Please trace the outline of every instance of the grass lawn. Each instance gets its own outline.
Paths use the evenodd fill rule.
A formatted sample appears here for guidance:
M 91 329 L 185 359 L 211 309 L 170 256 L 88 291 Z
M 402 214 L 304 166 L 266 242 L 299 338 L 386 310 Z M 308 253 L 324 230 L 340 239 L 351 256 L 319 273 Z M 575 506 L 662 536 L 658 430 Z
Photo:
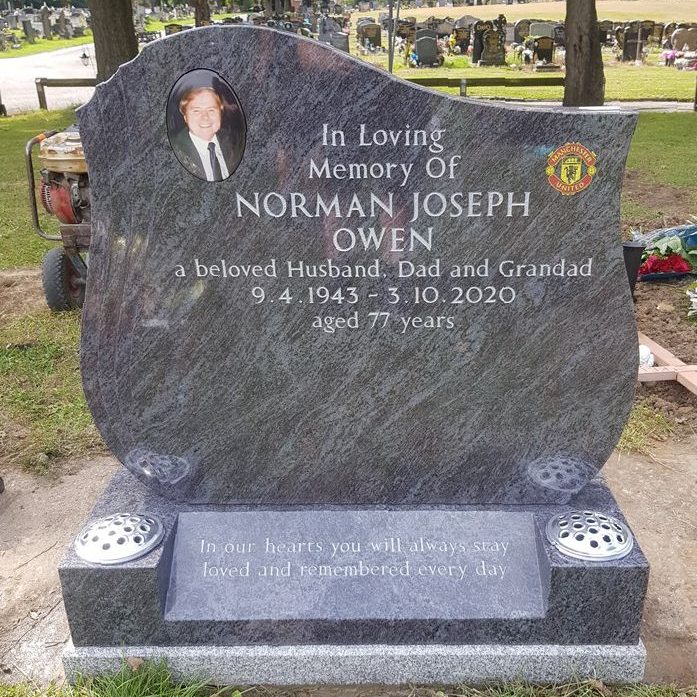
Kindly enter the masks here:
M 86 30 L 85 36 L 68 39 L 55 38 L 50 40 L 48 39 L 37 38 L 32 45 L 23 39 L 21 48 L 17 49 L 8 48 L 5 52 L 0 52 L 0 59 L 26 56 L 81 45 L 90 44 L 94 41 L 90 30 Z M 19 36 L 22 32 L 12 32 Z
M 22 462 L 35 468 L 50 466 L 50 458 L 85 452 L 99 444 L 80 386 L 77 349 L 80 313 L 53 315 L 46 310 L 7 321 L 0 320 L 0 450 L 12 462 Z M 42 130 L 63 128 L 74 120 L 74 113 L 69 110 L 33 113 L 0 120 L 0 164 L 3 174 L 0 184 L 0 269 L 38 266 L 47 247 L 32 230 L 28 211 L 23 151 L 26 140 Z M 688 144 L 697 142 L 697 115 L 690 113 L 658 114 L 641 114 L 627 166 L 652 188 L 666 187 L 669 194 L 676 192 L 690 196 L 697 204 L 697 160 L 690 156 Z M 626 190 L 622 201 L 623 216 L 630 218 L 650 218 L 654 213 L 651 199 L 644 194 L 633 196 Z M 3 422 L 9 419 L 28 433 L 20 444 L 8 442 L 3 444 Z M 628 438 L 628 443 L 642 437 L 636 421 Z M 49 231 L 56 231 L 55 221 L 44 215 Z
M 617 62 L 609 49 L 603 51 L 606 85 L 606 101 L 640 101 L 645 100 L 694 102 L 696 76 L 695 71 L 683 71 L 658 65 L 660 51 L 654 50 L 649 54 L 646 65 L 638 66 Z M 416 78 L 442 77 L 459 79 L 481 77 L 512 77 L 539 76 L 532 72 L 532 66 L 521 66 L 514 64 L 504 67 L 472 67 L 468 58 L 456 56 L 447 57 L 443 66 L 439 68 L 407 68 L 403 63 L 403 57 L 395 56 L 394 73 L 402 79 Z M 469 97 L 562 101 L 564 87 L 472 87 L 467 89 Z M 387 69 L 388 59 L 386 54 L 357 56 L 376 66 Z M 356 38 L 352 35 L 351 52 L 357 55 Z M 446 93 L 459 94 L 459 88 L 442 88 Z M 563 72 L 551 75 L 563 76 Z
M 0 170 L 3 174 L 0 178 L 0 268 L 6 268 L 38 265 L 49 246 L 33 231 L 28 205 L 26 173 L 24 163 L 24 148 L 27 141 L 32 137 L 45 130 L 59 130 L 75 121 L 74 111 L 69 109 L 59 111 L 43 112 L 39 111 L 0 120 Z M 58 233 L 58 226 L 55 217 L 44 214 L 41 218 L 44 229 L 51 233 Z M 39 203 L 39 211 L 44 210 Z
M 656 113 L 642 114 L 635 132 L 627 163 L 628 167 L 640 171 L 644 177 L 654 182 L 681 188 L 688 188 L 697 194 L 697 160 L 694 156 L 697 139 L 697 114 L 686 112 L 668 115 Z M 697 209 L 697 197 L 695 203 Z
M 78 364 L 78 353 L 80 322 L 80 312 L 54 314 L 47 310 L 18 318 L 0 326 L 0 446 L 3 445 L 3 420 L 8 419 L 26 429 L 25 437 L 20 439 L 20 445 L 14 453 L 7 453 L 7 447 L 1 447 L 5 455 L 11 454 L 26 467 L 38 472 L 48 471 L 52 458 L 64 457 L 93 450 L 100 446 L 100 438 L 94 425 L 83 394 Z

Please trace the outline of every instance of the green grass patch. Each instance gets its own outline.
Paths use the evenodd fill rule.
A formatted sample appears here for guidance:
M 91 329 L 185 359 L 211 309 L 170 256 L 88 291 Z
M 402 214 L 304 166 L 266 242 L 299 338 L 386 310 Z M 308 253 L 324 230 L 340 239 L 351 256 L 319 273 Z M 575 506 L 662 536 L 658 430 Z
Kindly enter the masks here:
M 0 444 L 3 454 L 31 469 L 46 470 L 53 458 L 75 455 L 99 447 L 101 440 L 95 428 L 82 391 L 78 355 L 80 316 L 78 312 L 54 314 L 47 311 L 20 317 L 0 328 L 0 412 L 28 432 L 28 438 L 4 442 L 0 432 Z
M 617 447 L 622 451 L 649 454 L 652 443 L 658 440 L 664 439 L 674 433 L 674 427 L 670 420 L 662 413 L 653 409 L 647 402 L 639 401 L 633 408 Z
M 627 163 L 628 167 L 639 170 L 644 176 L 657 183 L 678 187 L 689 187 L 697 192 L 697 158 L 693 156 L 697 142 L 697 113 L 683 112 L 670 114 L 648 113 L 642 114 L 637 125 Z
M 208 686 L 205 682 L 179 681 L 173 678 L 165 662 L 143 662 L 132 658 L 130 662 L 124 662 L 121 669 L 116 673 L 96 678 L 79 677 L 74 685 L 65 684 L 61 686 L 52 684 L 44 688 L 32 683 L 22 683 L 11 685 L 0 685 L 0 697 L 242 697 L 242 692 L 231 688 L 219 689 Z
M 60 130 L 75 121 L 73 108 L 49 112 L 41 111 L 0 119 L 0 171 L 2 175 L 0 179 L 0 269 L 38 265 L 49 245 L 33 231 L 29 209 L 24 152 L 26 142 L 32 137 L 46 130 Z M 53 234 L 58 233 L 58 224 L 55 217 L 44 214 L 41 218 L 43 229 Z M 35 158 L 35 167 L 38 175 L 38 162 Z M 39 202 L 40 213 L 44 209 Z
M 89 44 L 93 43 L 93 38 L 90 30 L 86 30 L 85 36 L 68 39 L 57 38 L 51 39 L 36 38 L 34 44 L 31 44 L 25 40 L 21 41 L 22 45 L 19 49 L 8 48 L 5 52 L 0 51 L 0 59 L 20 57 L 53 51 L 60 49 Z M 22 32 L 13 32 L 16 36 L 20 37 Z
M 610 51 L 604 51 L 606 88 L 605 101 L 674 101 L 693 102 L 695 89 L 695 76 L 693 71 L 680 71 L 658 65 L 659 51 L 652 51 L 645 66 L 638 67 L 634 65 L 617 62 Z M 442 77 L 460 79 L 482 77 L 540 77 L 539 73 L 534 73 L 531 66 L 521 66 L 509 55 L 509 66 L 472 67 L 468 58 L 448 55 L 440 68 L 411 68 L 404 66 L 402 55 L 395 55 L 394 74 L 403 79 L 415 78 Z M 562 101 L 564 87 L 474 87 L 468 87 L 468 97 L 522 100 L 541 100 Z M 376 66 L 387 69 L 388 59 L 386 54 L 368 54 L 359 58 Z M 436 88 L 447 93 L 459 95 L 459 88 Z M 351 49 L 353 55 L 357 54 L 356 38 L 352 36 Z M 564 76 L 561 72 L 550 74 L 554 76 Z

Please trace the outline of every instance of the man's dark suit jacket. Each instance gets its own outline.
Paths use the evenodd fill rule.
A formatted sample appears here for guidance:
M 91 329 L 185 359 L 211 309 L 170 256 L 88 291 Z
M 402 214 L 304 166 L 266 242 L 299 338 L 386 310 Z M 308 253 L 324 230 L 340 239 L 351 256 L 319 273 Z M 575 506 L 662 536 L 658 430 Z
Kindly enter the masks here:
M 184 128 L 175 134 L 171 139 L 171 144 L 181 164 L 191 173 L 201 179 L 206 180 L 206 174 L 198 152 L 189 135 L 188 129 Z M 234 143 L 232 138 L 226 136 L 222 129 L 217 133 L 218 141 L 230 175 L 238 165 L 242 154 L 238 146 Z

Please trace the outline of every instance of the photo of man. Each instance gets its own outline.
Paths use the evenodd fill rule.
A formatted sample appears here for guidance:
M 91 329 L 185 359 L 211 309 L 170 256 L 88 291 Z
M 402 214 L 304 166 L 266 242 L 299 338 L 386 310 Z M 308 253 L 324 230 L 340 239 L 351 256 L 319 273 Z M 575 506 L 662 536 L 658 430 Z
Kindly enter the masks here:
M 227 179 L 237 167 L 243 154 L 246 128 L 240 105 L 232 90 L 216 72 L 205 70 L 196 70 L 181 77 L 171 92 L 168 107 L 168 127 L 171 145 L 180 163 L 194 176 L 209 182 L 218 182 Z

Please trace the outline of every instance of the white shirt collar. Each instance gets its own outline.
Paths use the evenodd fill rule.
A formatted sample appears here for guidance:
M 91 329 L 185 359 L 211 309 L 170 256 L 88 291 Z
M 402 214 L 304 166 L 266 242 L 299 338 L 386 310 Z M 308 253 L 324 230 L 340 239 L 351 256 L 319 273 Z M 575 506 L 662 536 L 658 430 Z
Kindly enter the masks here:
M 220 166 L 223 179 L 227 178 L 229 174 L 217 135 L 216 135 L 208 142 L 189 131 L 189 135 L 198 153 L 203 166 L 207 181 L 214 181 L 213 171 L 210 162 L 210 158 L 208 146 L 211 142 L 215 144 L 215 152 Z

